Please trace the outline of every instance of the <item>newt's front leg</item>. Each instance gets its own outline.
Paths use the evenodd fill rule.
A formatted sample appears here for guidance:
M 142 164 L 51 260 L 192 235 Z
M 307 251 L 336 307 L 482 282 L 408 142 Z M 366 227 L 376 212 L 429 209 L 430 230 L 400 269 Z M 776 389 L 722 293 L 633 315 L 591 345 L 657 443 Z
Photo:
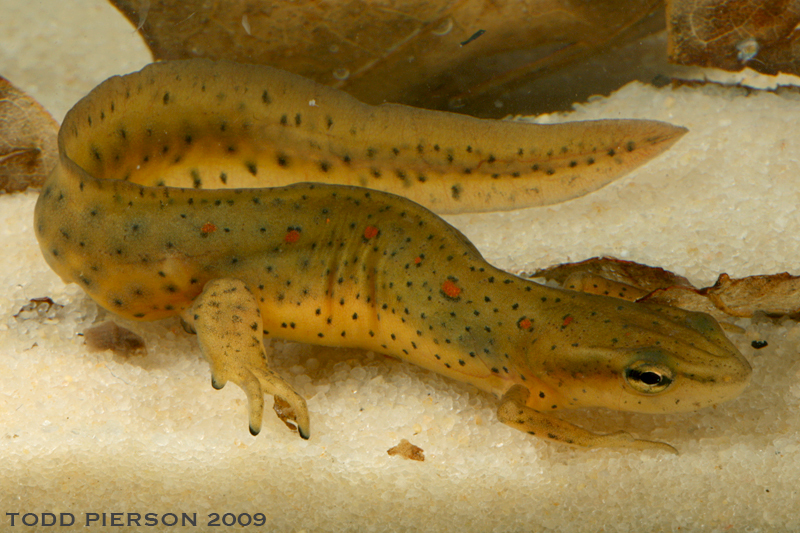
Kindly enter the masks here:
M 295 425 L 301 437 L 308 440 L 310 434 L 308 410 L 305 401 L 285 380 L 268 368 L 267 357 L 262 341 L 263 323 L 256 299 L 244 283 L 236 279 L 217 279 L 207 283 L 202 292 L 183 316 L 185 322 L 195 330 L 202 353 L 211 365 L 213 388 L 220 390 L 230 379 L 245 391 L 249 405 L 249 425 L 251 434 L 256 435 L 260 432 L 263 412 L 263 395 L 268 394 L 275 396 L 275 412 L 289 426 Z
M 675 448 L 665 443 L 636 439 L 628 433 L 623 431 L 605 435 L 598 435 L 559 419 L 544 414 L 526 405 L 531 392 L 527 388 L 519 384 L 515 384 L 507 390 L 501 399 L 498 409 L 498 419 L 505 424 L 535 436 L 559 442 L 586 447 L 611 447 L 641 449 L 658 449 L 674 453 L 678 453 Z

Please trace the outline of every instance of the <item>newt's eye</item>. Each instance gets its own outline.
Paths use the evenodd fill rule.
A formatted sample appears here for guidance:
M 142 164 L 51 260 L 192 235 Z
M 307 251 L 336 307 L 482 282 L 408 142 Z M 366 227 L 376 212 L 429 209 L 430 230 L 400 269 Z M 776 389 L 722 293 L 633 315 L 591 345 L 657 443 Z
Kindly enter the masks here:
M 652 394 L 659 393 L 667 389 L 673 383 L 673 371 L 666 366 L 644 361 L 638 361 L 625 369 L 624 374 L 627 383 L 634 389 L 639 392 L 647 394 Z

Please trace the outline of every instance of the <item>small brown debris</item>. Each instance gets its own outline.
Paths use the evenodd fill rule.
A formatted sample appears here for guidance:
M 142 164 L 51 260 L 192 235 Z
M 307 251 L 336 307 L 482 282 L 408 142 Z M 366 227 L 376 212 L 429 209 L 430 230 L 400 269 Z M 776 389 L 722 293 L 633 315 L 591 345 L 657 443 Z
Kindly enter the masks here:
M 400 457 L 421 462 L 425 460 L 424 450 L 412 444 L 407 439 L 402 439 L 398 445 L 387 450 L 387 453 L 391 456 L 399 455 Z
M 110 350 L 116 354 L 124 357 L 146 355 L 147 351 L 144 341 L 140 336 L 122 327 L 111 321 L 108 321 L 88 329 L 83 334 L 85 339 L 85 343 L 91 352 Z
M 299 431 L 295 420 L 297 419 L 295 411 L 289 402 L 278 396 L 274 396 L 273 409 L 280 420 L 282 420 L 288 428 L 294 431 Z
M 63 305 L 55 303 L 50 297 L 39 297 L 30 299 L 28 304 L 24 305 L 13 317 L 19 320 L 25 320 L 33 318 L 53 318 L 58 311 L 64 307 Z

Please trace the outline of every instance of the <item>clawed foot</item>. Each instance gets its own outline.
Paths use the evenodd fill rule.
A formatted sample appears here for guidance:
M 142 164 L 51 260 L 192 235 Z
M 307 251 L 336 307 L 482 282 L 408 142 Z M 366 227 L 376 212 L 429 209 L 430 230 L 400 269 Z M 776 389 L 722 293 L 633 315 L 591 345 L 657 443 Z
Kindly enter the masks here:
M 529 390 L 520 384 L 512 386 L 503 396 L 498 407 L 498 419 L 505 424 L 535 436 L 572 445 L 586 447 L 614 447 L 643 450 L 648 449 L 656 449 L 673 453 L 678 453 L 675 448 L 665 443 L 638 439 L 623 431 L 611 434 L 601 435 L 595 434 L 572 424 L 537 411 L 526 405 L 530 394 Z
M 244 390 L 249 404 L 249 427 L 252 435 L 257 435 L 261 428 L 264 405 L 264 393 L 275 396 L 275 412 L 291 428 L 296 429 L 302 438 L 308 439 L 310 435 L 309 416 L 305 400 L 280 376 L 268 368 L 267 357 L 262 341 L 262 318 L 255 298 L 242 281 L 234 279 L 218 279 L 207 283 L 202 292 L 183 316 L 187 324 L 196 332 L 202 353 L 210 363 L 212 374 L 212 386 L 216 389 L 222 389 L 228 381 L 232 381 Z

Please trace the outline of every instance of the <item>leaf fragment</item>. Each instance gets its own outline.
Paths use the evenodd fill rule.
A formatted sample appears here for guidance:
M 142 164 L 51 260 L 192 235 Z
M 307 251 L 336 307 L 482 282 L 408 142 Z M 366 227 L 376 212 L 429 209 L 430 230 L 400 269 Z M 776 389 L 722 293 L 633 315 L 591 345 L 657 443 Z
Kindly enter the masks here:
M 570 109 L 574 102 L 602 92 L 608 93 L 639 75 L 636 61 L 619 60 L 609 65 L 601 61 L 627 45 L 631 50 L 642 50 L 641 39 L 665 28 L 663 0 L 598 0 L 579 2 L 568 0 L 453 0 L 347 0 L 343 1 L 289 0 L 258 2 L 251 0 L 183 0 L 179 2 L 148 0 L 110 0 L 139 30 L 157 60 L 201 57 L 271 65 L 344 90 L 369 105 L 391 102 L 489 117 Z M 563 90 L 567 78 L 571 89 Z
M 796 30 L 800 22 L 800 0 L 735 0 L 731 1 L 709 0 L 667 0 L 667 15 L 669 38 L 668 53 L 671 61 L 679 64 L 721 68 L 730 71 L 740 71 L 747 66 L 761 73 L 773 75 L 779 73 L 800 74 L 800 33 Z
M 41 186 L 51 169 L 55 166 L 57 155 L 57 140 L 58 124 L 42 106 L 27 94 L 13 86 L 8 80 L 0 77 L 0 191 L 10 192 L 21 191 L 31 187 L 37 188 Z
M 719 320 L 735 317 L 750 317 L 759 312 L 774 317 L 787 316 L 800 319 L 800 277 L 784 273 L 751 276 L 733 279 L 723 272 L 713 286 L 697 289 L 685 278 L 663 269 L 608 257 L 589 259 L 581 262 L 564 264 L 535 272 L 529 277 L 538 277 L 554 281 L 571 290 L 616 297 L 632 301 L 657 303 L 710 314 Z

